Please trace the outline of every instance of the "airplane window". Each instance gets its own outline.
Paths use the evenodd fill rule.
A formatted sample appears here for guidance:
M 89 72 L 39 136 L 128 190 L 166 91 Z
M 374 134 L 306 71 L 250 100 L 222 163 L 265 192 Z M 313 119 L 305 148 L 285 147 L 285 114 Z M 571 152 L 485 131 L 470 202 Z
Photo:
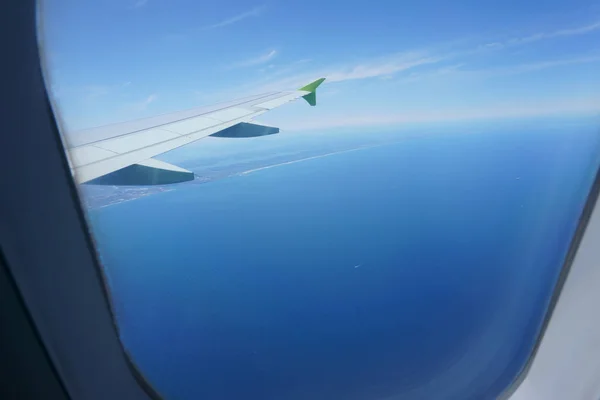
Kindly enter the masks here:
M 46 79 L 73 174 L 96 246 L 123 346 L 148 383 L 166 399 L 345 399 L 368 400 L 425 399 L 494 399 L 505 393 L 523 372 L 538 341 L 565 257 L 599 163 L 600 10 L 590 2 L 506 2 L 492 6 L 470 1 L 354 2 L 249 3 L 229 0 L 209 5 L 191 0 L 118 0 L 101 1 L 48 0 L 41 5 L 39 34 Z

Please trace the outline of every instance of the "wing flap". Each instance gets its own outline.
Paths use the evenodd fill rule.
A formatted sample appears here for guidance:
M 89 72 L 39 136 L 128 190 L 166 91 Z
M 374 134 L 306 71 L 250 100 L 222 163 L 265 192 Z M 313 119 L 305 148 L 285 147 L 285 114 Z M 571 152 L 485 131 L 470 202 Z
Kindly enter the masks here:
M 215 133 L 209 136 L 215 137 L 226 138 L 245 138 L 263 136 L 279 133 L 279 128 L 264 125 L 247 123 L 245 122 L 241 122 L 233 126 Z
M 104 185 L 158 185 L 178 183 L 189 181 L 194 179 L 194 173 L 174 165 L 155 159 L 148 159 L 99 177 L 89 183 Z
M 120 154 L 114 154 L 110 157 L 77 167 L 75 167 L 75 179 L 77 183 L 83 183 L 91 180 L 106 174 L 139 162 L 182 146 L 203 138 L 235 124 L 237 122 L 229 122 L 212 127 L 184 136 L 180 136 L 170 140 L 138 148 L 136 150 Z

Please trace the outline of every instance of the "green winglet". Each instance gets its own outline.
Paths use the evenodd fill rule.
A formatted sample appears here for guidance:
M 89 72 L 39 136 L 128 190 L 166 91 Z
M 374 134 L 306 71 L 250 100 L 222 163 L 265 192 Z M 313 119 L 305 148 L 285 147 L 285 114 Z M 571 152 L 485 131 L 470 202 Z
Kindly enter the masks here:
M 302 91 L 306 91 L 310 92 L 310 93 L 303 96 L 303 97 L 311 106 L 315 106 L 316 104 L 316 88 L 326 79 L 324 78 L 320 78 L 306 85 L 299 89 L 298 90 Z

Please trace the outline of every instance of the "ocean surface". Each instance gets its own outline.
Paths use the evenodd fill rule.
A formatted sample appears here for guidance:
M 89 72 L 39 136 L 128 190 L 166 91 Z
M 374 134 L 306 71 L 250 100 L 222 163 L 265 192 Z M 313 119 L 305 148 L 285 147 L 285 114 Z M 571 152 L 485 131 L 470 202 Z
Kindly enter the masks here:
M 396 142 L 250 170 L 204 184 L 172 186 L 172 190 L 93 210 L 89 214 L 114 303 L 116 317 L 124 346 L 145 377 L 167 399 L 244 400 L 300 400 L 493 399 L 509 386 L 524 368 L 535 342 L 598 161 L 597 130 L 565 127 L 561 129 L 520 129 L 399 136 Z

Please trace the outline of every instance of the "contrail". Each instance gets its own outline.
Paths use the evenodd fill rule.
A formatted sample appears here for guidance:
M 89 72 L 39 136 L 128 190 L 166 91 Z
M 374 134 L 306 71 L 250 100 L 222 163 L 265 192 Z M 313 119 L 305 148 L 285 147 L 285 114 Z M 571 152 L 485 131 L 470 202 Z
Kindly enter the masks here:
M 309 157 L 304 158 L 285 162 L 281 163 L 274 164 L 252 169 L 238 173 L 238 175 L 246 175 L 258 171 L 290 164 L 292 164 L 314 159 L 322 158 L 338 154 L 351 152 L 368 149 L 370 148 L 379 147 L 395 143 L 394 141 L 390 143 L 386 143 L 373 145 L 363 146 L 356 148 L 343 150 Z

